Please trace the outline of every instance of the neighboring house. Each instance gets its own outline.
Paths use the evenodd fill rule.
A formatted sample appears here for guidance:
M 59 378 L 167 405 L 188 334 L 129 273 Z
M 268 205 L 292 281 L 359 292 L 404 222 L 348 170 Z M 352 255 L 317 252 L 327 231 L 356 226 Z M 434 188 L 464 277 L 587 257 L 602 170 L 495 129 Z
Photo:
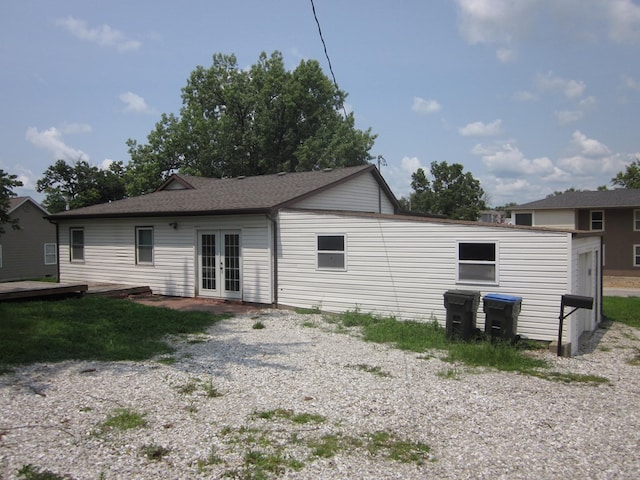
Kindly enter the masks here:
M 19 219 L 19 229 L 13 229 L 10 225 L 4 224 L 5 233 L 0 235 L 0 281 L 7 281 L 31 279 L 57 275 L 57 267 L 56 227 L 44 217 L 50 214 L 38 203 L 29 197 L 12 197 L 10 201 L 10 207 L 8 211 L 10 219 Z
M 640 276 L 640 189 L 616 189 L 616 190 L 567 192 L 540 200 L 512 207 L 512 219 L 515 225 L 525 225 L 567 229 L 587 230 L 603 233 L 603 266 L 605 275 L 620 276 Z
M 401 215 L 399 204 L 375 166 L 370 165 L 331 170 L 223 179 L 209 179 L 174 174 L 155 193 L 51 215 L 50 219 L 58 224 L 60 252 L 60 279 L 75 282 L 113 282 L 149 285 L 156 294 L 191 297 L 198 296 L 295 307 L 318 307 L 325 311 L 337 312 L 353 309 L 411 319 L 446 321 L 443 292 L 456 289 L 512 294 L 524 298 L 517 332 L 524 337 L 546 340 L 557 338 L 560 297 L 563 292 L 595 296 L 596 309 L 572 316 L 566 323 L 565 340 L 576 348 L 579 334 L 598 325 L 601 294 L 599 267 L 600 236 L 583 233 Z M 483 327 L 484 315 L 478 312 L 479 327 Z
M 488 223 L 505 223 L 507 215 L 505 211 L 487 210 L 480 211 L 480 217 L 478 221 Z

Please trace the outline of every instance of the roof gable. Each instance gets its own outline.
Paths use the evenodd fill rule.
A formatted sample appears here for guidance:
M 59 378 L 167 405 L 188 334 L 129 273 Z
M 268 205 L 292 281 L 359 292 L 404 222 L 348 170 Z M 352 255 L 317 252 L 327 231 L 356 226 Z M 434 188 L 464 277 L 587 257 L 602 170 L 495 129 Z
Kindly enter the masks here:
M 511 207 L 510 210 L 562 209 L 595 208 L 640 208 L 640 189 L 617 189 L 615 190 L 566 192 L 560 195 L 555 195 L 539 200 Z
M 318 171 L 274 174 L 270 175 L 216 179 L 175 174 L 162 184 L 156 192 L 113 202 L 62 212 L 51 216 L 52 218 L 141 216 L 222 214 L 243 213 L 258 213 L 293 205 L 300 200 L 311 196 L 361 175 L 371 174 L 394 204 L 399 210 L 399 203 L 374 165 L 368 164 L 360 166 Z
M 22 197 L 11 197 L 9 200 L 9 208 L 6 214 L 12 214 L 16 210 L 22 206 L 27 203 L 31 203 L 35 207 L 42 211 L 43 215 L 49 215 L 49 212 L 40 204 L 27 195 Z

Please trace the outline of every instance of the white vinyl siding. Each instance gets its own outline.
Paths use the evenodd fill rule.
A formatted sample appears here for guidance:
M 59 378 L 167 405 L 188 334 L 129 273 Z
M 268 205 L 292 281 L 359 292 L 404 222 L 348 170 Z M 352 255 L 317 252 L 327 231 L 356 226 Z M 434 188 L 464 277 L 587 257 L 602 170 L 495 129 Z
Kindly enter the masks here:
M 176 296 L 193 297 L 196 291 L 196 250 L 197 232 L 203 230 L 241 230 L 242 301 L 270 304 L 273 300 L 272 276 L 271 272 L 273 239 L 269 220 L 263 215 L 240 216 L 171 218 L 106 219 L 83 220 L 85 243 L 85 264 L 65 263 L 60 265 L 60 281 L 121 283 L 149 286 L 155 294 Z M 154 230 L 153 265 L 143 268 L 132 268 L 135 263 L 135 227 L 142 225 L 152 226 Z M 60 227 L 59 255 L 69 255 L 69 229 Z M 176 228 L 169 224 L 177 222 Z
M 44 265 L 53 265 L 57 264 L 57 245 L 54 243 L 44 243 Z
M 296 208 L 327 210 L 352 211 L 394 214 L 394 207 L 392 203 L 386 195 L 379 187 L 372 174 L 365 175 L 361 175 L 349 181 L 314 195 L 308 199 L 303 200 L 295 204 Z
M 429 321 L 434 316 L 443 325 L 447 316 L 442 299 L 445 291 L 461 288 L 457 281 L 458 242 L 473 242 L 499 239 L 498 255 L 499 285 L 472 285 L 463 289 L 480 291 L 482 295 L 489 293 L 501 293 L 523 297 L 522 309 L 518 322 L 518 333 L 526 338 L 549 340 L 557 338 L 558 311 L 561 293 L 571 293 L 570 274 L 572 236 L 570 232 L 523 229 L 489 225 L 473 225 L 402 218 L 381 218 L 344 214 L 325 214 L 289 210 L 280 213 L 280 242 L 278 254 L 278 301 L 284 305 L 307 308 L 318 307 L 331 313 L 357 308 L 364 312 L 374 312 L 399 318 Z M 319 223 L 327 231 L 341 231 L 348 236 L 348 271 L 316 270 L 315 242 Z M 478 328 L 484 327 L 484 316 L 480 307 L 478 314 Z

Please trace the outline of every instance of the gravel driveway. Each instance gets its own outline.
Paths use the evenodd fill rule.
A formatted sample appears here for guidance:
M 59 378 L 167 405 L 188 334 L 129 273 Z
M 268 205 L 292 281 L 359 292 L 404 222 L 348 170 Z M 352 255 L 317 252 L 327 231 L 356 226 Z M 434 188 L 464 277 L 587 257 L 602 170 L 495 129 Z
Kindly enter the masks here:
M 71 362 L 33 365 L 0 377 L 0 479 L 16 478 L 18 470 L 28 464 L 74 479 L 155 479 L 232 478 L 361 479 L 460 479 L 464 478 L 509 479 L 636 479 L 640 468 L 640 331 L 620 324 L 599 330 L 581 356 L 561 359 L 546 351 L 538 353 L 555 365 L 551 370 L 605 376 L 610 384 L 563 383 L 512 373 L 472 370 L 442 362 L 437 356 L 421 355 L 362 341 L 355 332 L 339 333 L 319 315 L 301 315 L 283 311 L 264 310 L 226 320 L 214 326 L 206 335 L 179 339 L 173 365 L 153 361 L 134 363 Z M 127 430 L 104 426 L 106 420 L 124 409 L 143 415 L 144 425 Z M 258 319 L 266 328 L 251 328 Z

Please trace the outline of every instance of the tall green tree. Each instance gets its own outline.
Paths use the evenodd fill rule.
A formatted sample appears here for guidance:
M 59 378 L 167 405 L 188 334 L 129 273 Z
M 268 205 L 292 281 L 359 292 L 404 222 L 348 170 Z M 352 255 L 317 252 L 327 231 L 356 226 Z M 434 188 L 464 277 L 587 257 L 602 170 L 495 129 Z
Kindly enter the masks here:
M 620 172 L 611 180 L 612 184 L 619 186 L 626 189 L 640 189 L 640 159 L 637 159 L 627 166 L 625 170 Z
M 101 169 L 83 160 L 79 160 L 70 166 L 63 160 L 58 160 L 43 173 L 43 177 L 37 181 L 36 187 L 38 192 L 42 192 L 46 194 L 43 204 L 49 212 L 54 213 L 66 210 L 67 208 L 72 209 L 125 198 L 124 175 L 124 168 L 122 162 L 114 162 L 106 169 Z
M 470 172 L 463 173 L 464 167 L 460 164 L 456 163 L 449 165 L 446 161 L 441 162 L 431 162 L 431 181 L 421 167 L 413 174 L 411 186 L 413 191 L 410 196 L 411 210 L 417 212 L 444 215 L 452 219 L 477 220 L 481 210 L 486 209 L 486 205 L 484 199 L 485 193 L 478 180 L 474 178 Z
M 17 175 L 10 174 L 2 169 L 0 169 L 0 235 L 5 234 L 4 225 L 11 225 L 11 227 L 15 229 L 19 228 L 18 223 L 18 219 L 11 219 L 8 213 L 10 206 L 10 199 L 16 196 L 16 194 L 13 190 L 14 188 L 23 186 L 23 183 L 18 179 Z
M 317 60 L 302 61 L 293 71 L 286 71 L 281 53 L 275 51 L 270 57 L 262 52 L 257 63 L 246 69 L 239 69 L 235 55 L 214 54 L 210 68 L 198 66 L 191 74 L 182 90 L 182 107 L 179 114 L 163 114 L 143 145 L 130 138 L 127 143 L 131 157 L 126 173 L 128 194 L 134 195 L 152 191 L 175 170 L 200 176 L 215 177 L 268 174 L 283 171 L 292 172 L 363 164 L 372 158 L 369 153 L 376 137 L 369 131 L 356 130 L 353 112 L 344 116 L 342 108 L 347 94 L 338 89 L 323 72 Z

